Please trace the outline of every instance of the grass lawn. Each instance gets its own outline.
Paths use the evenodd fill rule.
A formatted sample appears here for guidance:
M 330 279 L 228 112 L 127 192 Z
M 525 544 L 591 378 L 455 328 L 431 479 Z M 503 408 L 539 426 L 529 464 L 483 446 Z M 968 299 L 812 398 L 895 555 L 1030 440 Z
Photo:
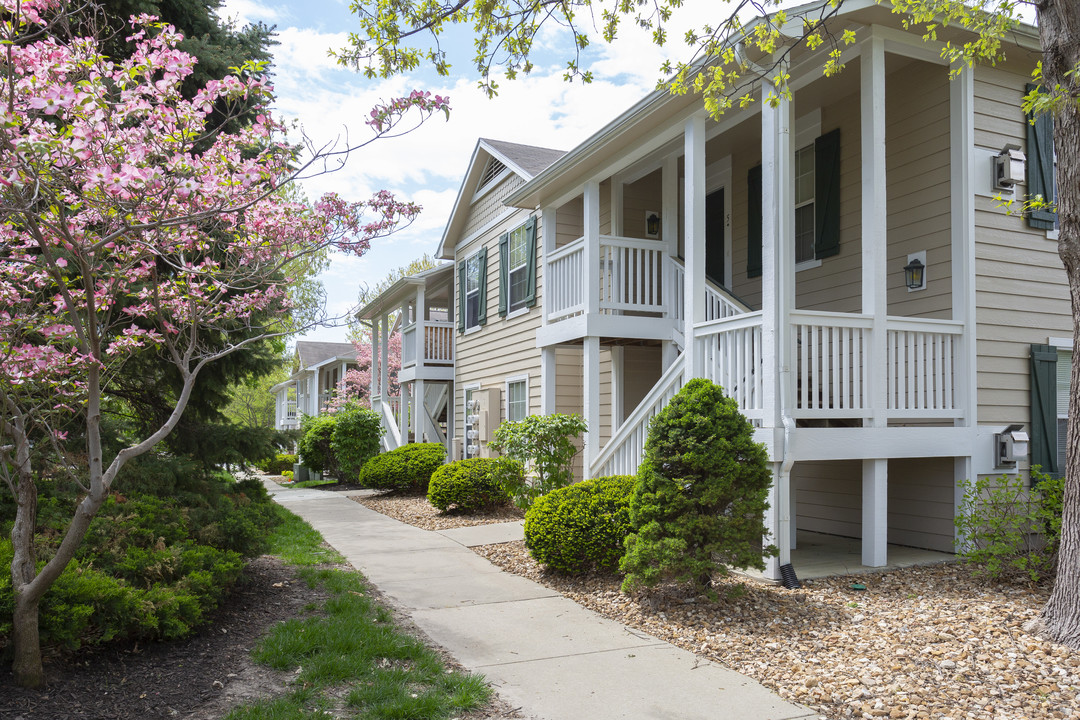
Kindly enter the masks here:
M 446 669 L 438 654 L 410 635 L 395 627 L 390 611 L 376 602 L 360 573 L 325 566 L 342 561 L 341 555 L 323 545 L 321 536 L 297 516 L 281 508 L 285 521 L 273 537 L 273 552 L 299 568 L 301 579 L 313 587 L 321 586 L 330 596 L 321 607 L 311 606 L 306 615 L 281 622 L 254 648 L 253 657 L 260 664 L 296 674 L 289 691 L 281 696 L 238 707 L 226 716 L 226 720 L 305 720 L 343 713 L 372 720 L 394 719 L 433 720 L 448 718 L 486 704 L 492 694 L 482 677 Z
M 323 478 L 318 480 L 310 480 L 298 482 L 287 482 L 282 484 L 285 486 L 291 488 L 306 488 L 315 487 L 323 485 L 332 485 L 338 482 L 334 479 Z

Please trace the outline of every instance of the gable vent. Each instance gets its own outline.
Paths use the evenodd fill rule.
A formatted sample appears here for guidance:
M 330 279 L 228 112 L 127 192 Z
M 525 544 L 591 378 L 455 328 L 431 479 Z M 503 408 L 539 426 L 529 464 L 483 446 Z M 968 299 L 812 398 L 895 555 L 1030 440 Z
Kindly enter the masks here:
M 489 161 L 482 176 L 477 189 L 478 192 L 484 188 L 502 173 L 507 168 L 504 164 L 493 156 Z

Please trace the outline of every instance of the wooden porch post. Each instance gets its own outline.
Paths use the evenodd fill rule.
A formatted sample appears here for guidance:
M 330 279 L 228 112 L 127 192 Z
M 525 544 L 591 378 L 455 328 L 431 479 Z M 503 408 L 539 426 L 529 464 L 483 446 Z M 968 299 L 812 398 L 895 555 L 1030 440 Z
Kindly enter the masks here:
M 599 362 L 600 346 L 598 336 L 585 337 L 583 344 L 583 415 L 587 424 L 583 460 L 583 478 L 591 478 L 591 465 L 599 455 L 600 425 Z
M 541 292 L 541 325 L 548 325 L 551 308 L 551 303 L 547 280 L 549 276 L 547 263 L 550 256 L 556 251 L 557 231 L 557 209 L 552 207 L 543 207 L 540 212 L 541 238 L 541 254 L 543 262 L 543 281 L 545 286 Z
M 977 382 L 975 256 L 975 209 L 972 182 L 975 172 L 974 147 L 974 76 L 966 67 L 950 84 L 950 165 L 952 304 L 952 318 L 963 323 L 963 333 L 957 350 L 953 392 L 957 406 L 963 409 L 963 418 L 955 421 L 955 426 L 976 427 L 978 423 Z M 954 518 L 963 503 L 962 480 L 974 480 L 973 457 L 967 455 L 954 458 Z M 964 540 L 957 531 L 955 542 L 958 550 Z
M 684 131 L 684 211 L 685 233 L 684 247 L 685 261 L 684 338 L 687 369 L 687 378 L 695 378 L 704 376 L 703 358 L 695 343 L 694 326 L 705 321 L 705 123 L 706 115 L 702 112 L 694 114 L 686 120 Z
M 873 317 L 868 358 L 864 356 L 868 414 L 863 423 L 868 427 L 887 427 L 887 373 L 882 371 L 885 367 L 887 340 L 887 222 L 884 41 L 872 34 L 862 45 L 860 71 L 862 195 L 862 312 Z M 868 459 L 863 461 L 862 536 L 862 561 L 864 565 L 878 567 L 887 564 L 887 459 Z
M 791 100 L 781 98 L 774 107 L 766 100 L 773 87 L 763 84 L 762 93 L 762 287 L 763 427 L 773 430 L 773 447 L 782 451 L 774 451 L 772 469 L 774 479 L 765 520 L 770 536 L 764 540 L 778 547 L 780 555 L 766 560 L 766 576 L 778 580 L 780 566 L 789 563 L 791 543 L 790 516 L 791 510 L 789 473 L 784 472 L 783 457 L 791 450 L 785 446 L 784 419 L 789 410 L 784 402 L 794 394 L 790 364 L 789 339 L 789 315 L 794 306 L 794 109 Z M 777 71 L 786 73 L 786 63 L 781 63 Z
M 425 326 L 426 306 L 425 285 L 418 285 L 414 308 L 414 340 L 416 351 L 415 379 L 412 389 L 412 406 L 413 412 L 412 421 L 415 442 L 425 442 L 426 401 L 423 375 L 426 367 L 426 333 Z
M 556 412 L 557 362 L 556 349 L 553 345 L 541 349 L 541 399 L 540 414 L 549 415 Z
M 379 317 L 372 318 L 371 337 L 371 349 L 369 373 L 369 397 L 371 401 L 371 406 L 373 410 L 380 410 L 377 405 L 375 399 L 380 393 L 378 382 L 379 348 L 380 350 L 379 335 Z
M 388 370 L 389 348 L 389 339 L 388 316 L 384 311 L 380 316 L 379 321 L 379 341 L 381 353 L 378 370 L 378 382 L 379 392 L 382 397 L 383 402 L 389 403 Z
M 662 206 L 661 210 L 662 236 L 668 258 L 673 259 L 678 258 L 678 159 L 674 154 L 664 160 L 661 177 L 662 189 Z M 676 294 L 676 269 L 673 263 L 669 261 L 665 278 L 667 290 L 668 316 L 675 318 L 677 305 L 685 309 L 685 298 Z M 676 361 L 678 350 L 673 340 L 664 340 L 662 344 L 662 361 L 664 369 Z M 677 331 L 683 332 L 685 328 L 681 327 Z

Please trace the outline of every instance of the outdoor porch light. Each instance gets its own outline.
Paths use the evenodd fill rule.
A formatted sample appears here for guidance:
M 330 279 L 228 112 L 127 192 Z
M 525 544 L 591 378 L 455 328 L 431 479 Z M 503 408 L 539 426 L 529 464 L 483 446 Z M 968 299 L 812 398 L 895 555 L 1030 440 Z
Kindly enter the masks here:
M 660 215 L 654 211 L 648 211 L 646 214 L 646 233 L 648 237 L 658 237 L 660 229 Z
M 1011 192 L 1016 184 L 1024 183 L 1026 157 L 1018 145 L 1006 144 L 998 155 L 994 156 L 994 189 Z
M 913 290 L 921 289 L 925 287 L 925 266 L 918 256 L 909 256 L 909 263 L 904 267 L 905 275 L 905 282 L 908 289 Z

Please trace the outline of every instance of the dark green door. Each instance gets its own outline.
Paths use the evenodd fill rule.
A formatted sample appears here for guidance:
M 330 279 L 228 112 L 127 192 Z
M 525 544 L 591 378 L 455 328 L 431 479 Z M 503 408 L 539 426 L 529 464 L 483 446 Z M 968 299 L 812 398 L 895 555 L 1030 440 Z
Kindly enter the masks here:
M 725 245 L 724 228 L 725 212 L 724 189 L 722 188 L 707 195 L 705 205 L 706 246 L 705 251 L 705 272 L 708 279 L 716 285 L 725 286 Z

